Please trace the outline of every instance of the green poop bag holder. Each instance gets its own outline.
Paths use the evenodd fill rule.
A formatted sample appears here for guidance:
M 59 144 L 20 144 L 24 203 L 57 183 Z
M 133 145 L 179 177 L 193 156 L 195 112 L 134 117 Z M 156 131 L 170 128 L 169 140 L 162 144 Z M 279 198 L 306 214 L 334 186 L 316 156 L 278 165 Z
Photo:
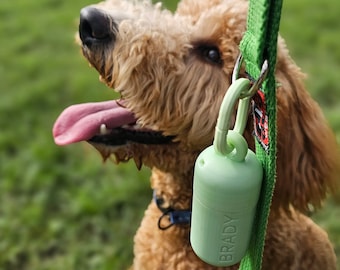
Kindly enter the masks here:
M 250 81 L 244 78 L 236 79 L 237 75 L 233 76 L 233 81 L 222 102 L 218 116 L 213 145 L 205 149 L 199 156 L 196 161 L 194 175 L 193 198 L 191 228 L 191 242 L 194 252 L 204 261 L 215 266 L 229 266 L 240 262 L 247 250 L 250 239 L 257 203 L 260 193 L 263 174 L 262 166 L 254 152 L 249 149 L 246 141 L 242 135 L 248 118 L 250 98 L 266 76 L 267 66 L 265 61 L 260 77 L 256 83 L 252 85 Z M 234 129 L 229 131 L 229 125 L 235 105 L 239 99 L 239 104 Z M 238 74 L 239 59 L 233 74 Z
M 240 68 L 240 62 L 245 62 L 245 70 L 250 81 L 254 82 L 258 78 L 263 77 L 263 63 L 268 62 L 266 78 L 253 101 L 253 111 L 255 138 L 256 159 L 251 151 L 247 149 L 246 143 L 241 135 L 245 124 L 244 120 L 249 103 L 250 97 L 243 97 L 243 91 L 249 87 L 249 82 L 244 79 L 234 80 L 225 97 L 226 101 L 222 103 L 213 145 L 202 152 L 196 161 L 194 175 L 193 205 L 190 236 L 193 249 L 202 260 L 210 264 L 218 266 L 228 266 L 240 262 L 240 270 L 260 270 L 262 266 L 262 260 L 267 224 L 276 177 L 276 90 L 275 71 L 277 51 L 277 40 L 281 14 L 282 0 L 250 0 L 246 31 L 240 43 L 240 51 L 242 56 L 236 65 Z M 225 125 L 229 125 L 230 111 L 237 98 L 241 98 L 239 104 L 235 127 L 229 132 Z M 227 105 L 227 111 L 224 106 L 230 102 L 231 106 Z M 259 162 L 263 169 L 263 177 Z M 251 87 L 255 92 L 257 87 Z M 251 91 L 250 96 L 255 93 Z

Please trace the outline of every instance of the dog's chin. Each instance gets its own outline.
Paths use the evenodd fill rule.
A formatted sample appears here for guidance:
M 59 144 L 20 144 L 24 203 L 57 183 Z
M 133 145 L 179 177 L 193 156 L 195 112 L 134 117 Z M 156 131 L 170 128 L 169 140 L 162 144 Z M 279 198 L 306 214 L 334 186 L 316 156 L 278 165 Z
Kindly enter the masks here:
M 165 146 L 173 144 L 174 136 L 164 136 L 161 132 L 139 127 L 138 125 L 126 125 L 126 126 L 103 131 L 102 134 L 96 135 L 87 141 L 99 151 L 103 158 L 105 160 L 109 158 L 115 163 L 126 162 L 132 159 L 134 160 L 138 169 L 142 168 L 143 160 L 143 153 L 142 149 L 149 148 L 150 146 L 157 147 Z
M 141 168 L 143 164 L 141 155 L 134 154 L 131 150 L 131 144 L 122 145 L 118 146 L 107 145 L 105 144 L 88 141 L 101 155 L 102 156 L 104 161 L 108 159 L 112 160 L 117 165 L 122 162 L 126 162 L 133 158 L 138 169 L 142 169 Z

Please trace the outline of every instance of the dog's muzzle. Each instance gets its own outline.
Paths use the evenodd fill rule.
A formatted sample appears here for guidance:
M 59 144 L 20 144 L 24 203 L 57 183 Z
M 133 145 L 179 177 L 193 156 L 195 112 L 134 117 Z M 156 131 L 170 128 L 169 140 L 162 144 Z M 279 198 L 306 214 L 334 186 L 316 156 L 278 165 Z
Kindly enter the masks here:
M 115 34 L 117 30 L 117 27 L 115 23 L 110 17 L 110 16 L 103 11 L 93 7 L 89 6 L 82 9 L 80 13 L 79 34 L 82 41 L 84 45 L 91 49 L 92 45 L 101 45 L 105 43 L 114 42 L 115 40 Z

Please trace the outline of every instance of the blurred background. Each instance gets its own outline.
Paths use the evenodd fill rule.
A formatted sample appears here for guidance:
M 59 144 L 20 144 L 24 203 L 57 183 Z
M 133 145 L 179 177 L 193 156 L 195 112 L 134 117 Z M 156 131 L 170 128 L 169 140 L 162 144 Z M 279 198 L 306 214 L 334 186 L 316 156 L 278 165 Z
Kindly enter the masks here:
M 116 166 L 109 162 L 103 164 L 100 155 L 85 143 L 60 148 L 54 144 L 51 131 L 54 121 L 64 108 L 75 103 L 112 99 L 114 94 L 98 81 L 97 72 L 88 65 L 74 41 L 74 36 L 78 26 L 78 15 L 81 8 L 94 2 L 87 0 L 1 0 L 0 7 L 0 179 L 0 269 L 21 269 L 125 269 L 131 264 L 133 237 L 144 211 L 152 196 L 148 181 L 149 173 L 148 168 L 138 172 L 133 163 Z M 340 22 L 339 18 L 340 2 L 336 0 L 285 0 L 282 15 L 281 34 L 286 40 L 294 59 L 309 75 L 307 83 L 312 95 L 321 105 L 340 142 L 340 88 L 339 84 L 340 66 Z M 330 197 L 322 210 L 312 216 L 329 234 L 338 256 L 340 256 L 340 198 Z M 177 1 L 165 1 L 167 6 L 174 9 Z

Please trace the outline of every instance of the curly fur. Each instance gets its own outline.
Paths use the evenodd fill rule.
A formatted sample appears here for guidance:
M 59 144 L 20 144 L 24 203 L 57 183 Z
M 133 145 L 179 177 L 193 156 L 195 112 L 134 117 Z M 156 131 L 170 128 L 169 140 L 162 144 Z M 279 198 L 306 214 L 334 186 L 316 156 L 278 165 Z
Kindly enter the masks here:
M 148 2 L 109 0 L 94 6 L 106 15 L 115 35 L 115 44 L 98 44 L 92 47 L 82 46 L 84 55 L 99 72 L 103 82 L 120 93 L 127 107 L 134 112 L 140 125 L 176 137 L 171 145 L 146 145 L 133 143 L 112 149 L 96 145 L 105 157 L 114 154 L 117 162 L 133 158 L 139 167 L 141 163 L 152 168 L 151 185 L 167 204 L 177 209 L 186 209 L 191 207 L 193 168 L 195 160 L 200 151 L 211 145 L 220 103 L 231 82 L 231 73 L 239 51 L 238 46 L 245 30 L 247 9 L 247 1 L 225 0 L 182 0 L 174 14 Z M 278 122 L 277 182 L 268 227 L 263 260 L 263 269 L 335 269 L 335 255 L 326 233 L 303 214 L 311 204 L 318 208 L 328 192 L 335 188 L 338 152 L 336 142 L 318 106 L 305 89 L 303 82 L 304 75 L 289 56 L 284 41 L 280 38 L 278 44 L 278 60 L 276 69 Z M 219 269 L 208 265 L 197 258 L 190 247 L 188 226 L 175 226 L 165 231 L 158 230 L 157 222 L 161 214 L 155 203 L 151 202 L 135 237 L 134 260 L 133 269 Z M 199 50 L 203 46 L 214 46 L 220 50 L 221 63 L 210 63 Z M 253 129 L 250 122 L 244 134 L 250 146 L 254 149 Z M 224 269 L 238 269 L 237 265 Z

